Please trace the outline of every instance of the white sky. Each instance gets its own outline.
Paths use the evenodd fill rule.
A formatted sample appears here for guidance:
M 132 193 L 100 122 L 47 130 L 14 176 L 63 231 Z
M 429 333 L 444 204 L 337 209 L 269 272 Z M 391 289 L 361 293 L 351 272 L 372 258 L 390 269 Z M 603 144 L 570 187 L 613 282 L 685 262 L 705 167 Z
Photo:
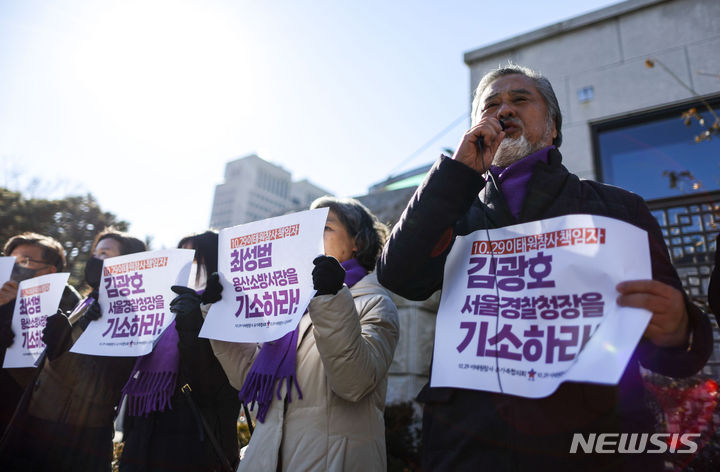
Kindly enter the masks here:
M 222 183 L 225 162 L 253 152 L 293 173 L 293 179 L 306 178 L 340 196 L 360 195 L 389 175 L 432 162 L 444 147 L 455 147 L 468 124 L 465 120 L 401 168 L 406 158 L 470 108 L 469 71 L 463 61 L 464 52 L 612 4 L 617 0 L 498 1 L 288 0 L 117 0 L 0 0 L 0 186 L 27 191 L 33 178 L 39 180 L 32 193 L 36 197 L 53 198 L 90 191 L 104 209 L 131 223 L 130 232 L 137 237 L 153 236 L 153 248 L 174 247 L 182 235 L 207 229 L 215 184 Z

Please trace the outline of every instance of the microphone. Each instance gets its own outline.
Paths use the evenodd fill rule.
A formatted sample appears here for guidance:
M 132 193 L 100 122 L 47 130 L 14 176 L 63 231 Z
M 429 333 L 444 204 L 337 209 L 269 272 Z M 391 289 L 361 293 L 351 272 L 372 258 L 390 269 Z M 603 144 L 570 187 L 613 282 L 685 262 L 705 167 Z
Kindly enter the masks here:
M 476 141 L 476 145 L 478 153 L 482 153 L 482 149 L 484 145 L 484 141 L 483 136 L 480 136 Z M 498 120 L 502 130 L 504 131 L 506 129 L 506 125 L 502 119 Z

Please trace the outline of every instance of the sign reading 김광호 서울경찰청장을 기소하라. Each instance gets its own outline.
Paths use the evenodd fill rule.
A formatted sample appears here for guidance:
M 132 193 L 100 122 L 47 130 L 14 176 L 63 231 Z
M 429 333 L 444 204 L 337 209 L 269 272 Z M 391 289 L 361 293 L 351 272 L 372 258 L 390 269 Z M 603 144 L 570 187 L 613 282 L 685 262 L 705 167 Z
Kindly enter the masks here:
M 187 286 L 195 250 L 185 249 L 166 249 L 124 255 L 104 260 L 99 298 L 102 315 L 100 319 L 91 322 L 71 349 L 72 352 L 95 355 L 116 356 L 140 356 L 150 353 L 158 339 L 176 317 L 170 310 L 170 303 L 177 295 L 170 289 L 174 285 Z
M 644 230 L 612 218 L 590 215 L 570 215 L 496 229 L 482 230 L 457 238 L 446 261 L 442 296 L 437 318 L 431 382 L 433 387 L 454 387 L 499 392 L 533 398 L 549 396 L 564 381 L 575 381 L 617 384 L 652 315 L 646 310 L 618 306 L 616 285 L 625 280 L 651 279 L 651 265 L 647 234 Z

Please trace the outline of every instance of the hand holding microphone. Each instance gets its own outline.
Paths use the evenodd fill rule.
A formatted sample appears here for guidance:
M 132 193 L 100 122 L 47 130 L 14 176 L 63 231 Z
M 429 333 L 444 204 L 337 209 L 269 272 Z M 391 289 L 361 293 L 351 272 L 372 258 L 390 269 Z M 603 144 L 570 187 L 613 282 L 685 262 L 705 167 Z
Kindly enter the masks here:
M 482 154 L 483 150 L 484 143 L 484 139 L 482 135 L 480 135 L 475 142 L 478 153 Z M 505 131 L 506 127 L 504 121 L 501 119 L 498 120 L 502 131 Z
M 453 156 L 454 159 L 472 168 L 482 174 L 488 169 L 499 146 L 505 136 L 505 125 L 503 121 L 491 116 L 488 116 L 481 119 L 478 123 L 465 133 L 457 150 Z

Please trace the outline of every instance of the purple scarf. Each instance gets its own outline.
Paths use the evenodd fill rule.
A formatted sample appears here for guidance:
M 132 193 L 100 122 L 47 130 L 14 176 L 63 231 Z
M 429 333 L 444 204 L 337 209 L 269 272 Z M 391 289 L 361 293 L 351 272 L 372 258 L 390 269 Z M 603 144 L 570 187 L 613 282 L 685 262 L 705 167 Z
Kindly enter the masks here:
M 239 393 L 239 399 L 247 405 L 258 403 L 257 421 L 264 422 L 272 400 L 272 394 L 275 388 L 277 398 L 282 401 L 280 394 L 284 380 L 287 382 L 287 396 L 288 402 L 292 401 L 291 394 L 293 384 L 297 390 L 299 399 L 303 398 L 302 393 L 296 379 L 295 373 L 299 327 L 296 327 L 293 331 L 274 341 L 264 343 Z M 368 271 L 354 258 L 341 263 L 345 271 L 345 284 L 351 287 L 366 275 Z
M 549 146 L 529 155 L 505 168 L 495 166 L 491 166 L 490 170 L 496 177 L 503 195 L 513 215 L 518 219 L 520 214 L 527 190 L 527 185 L 532 175 L 535 164 L 540 161 L 548 163 L 548 152 L 555 146 Z
M 174 319 L 161 336 L 152 352 L 138 358 L 127 382 L 121 391 L 128 399 L 128 414 L 132 416 L 147 415 L 154 411 L 162 411 L 168 408 L 172 408 L 170 401 L 176 386 L 179 367 L 179 353 L 178 344 L 179 338 Z

